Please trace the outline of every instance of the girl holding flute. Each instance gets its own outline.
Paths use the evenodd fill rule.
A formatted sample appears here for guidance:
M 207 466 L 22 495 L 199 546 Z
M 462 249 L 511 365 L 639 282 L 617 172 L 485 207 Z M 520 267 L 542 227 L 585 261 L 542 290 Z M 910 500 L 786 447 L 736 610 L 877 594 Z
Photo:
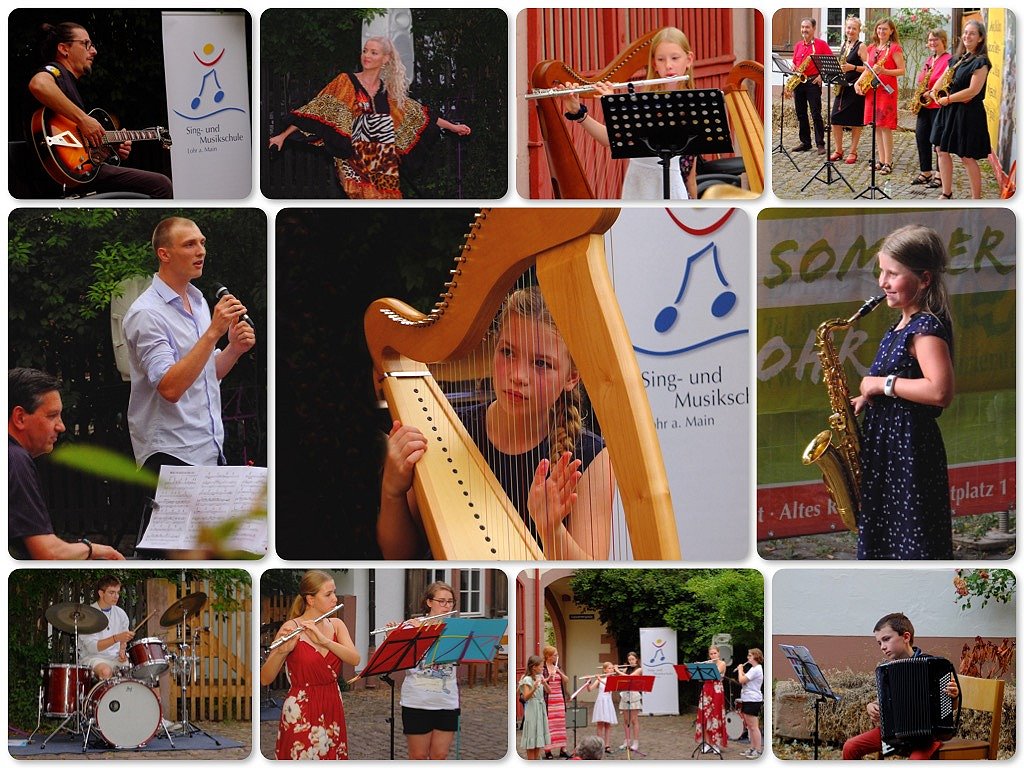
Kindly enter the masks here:
M 520 745 L 525 750 L 528 760 L 540 759 L 541 752 L 551 739 L 545 703 L 549 684 L 545 679 L 543 673 L 544 662 L 540 656 L 533 655 L 527 660 L 526 672 L 517 685 L 518 693 L 523 704 L 523 719 Z
M 596 727 L 598 736 L 603 740 L 605 753 L 611 754 L 611 729 L 618 721 L 611 692 L 606 691 L 606 682 L 608 677 L 619 673 L 612 661 L 605 661 L 602 665 L 602 673 L 591 677 L 587 684 L 587 690 L 593 690 L 595 686 L 599 689 L 593 708 L 592 719 Z
M 651 86 L 652 90 L 666 90 L 671 87 L 692 88 L 694 79 L 693 64 L 695 58 L 686 35 L 676 27 L 664 27 L 652 38 L 646 79 L 667 78 L 685 75 L 689 78 L 674 85 Z M 663 198 L 662 169 L 655 158 L 631 158 L 623 183 L 621 199 L 642 199 L 654 200 Z M 697 197 L 695 155 L 685 155 L 672 158 L 670 185 L 670 199 L 692 199 Z M 566 119 L 579 124 L 594 140 L 606 147 L 610 145 L 607 127 L 589 114 L 575 94 L 569 94 L 563 100 Z M 594 88 L 599 97 L 613 93 L 609 83 L 597 83 Z M 566 85 L 567 90 L 576 87 L 574 83 Z
M 406 735 L 409 760 L 446 760 L 459 725 L 460 703 L 456 664 L 433 664 L 428 661 L 429 653 L 417 666 L 406 671 L 401 690 L 401 703 L 403 731 Z M 414 626 L 453 612 L 455 601 L 453 588 L 445 582 L 435 581 L 427 587 L 422 598 L 422 605 L 426 613 L 425 617 L 408 620 L 405 624 Z M 392 629 L 400 625 L 391 622 L 387 627 Z
M 269 686 L 286 665 L 291 687 L 283 704 L 275 751 L 277 760 L 317 759 L 322 760 L 348 759 L 347 735 L 343 705 L 338 680 L 342 662 L 354 665 L 360 663 L 360 656 L 345 625 L 340 619 L 322 616 L 338 605 L 335 582 L 325 571 L 311 570 L 304 575 L 287 620 L 278 632 L 277 640 L 290 637 L 271 651 L 261 667 L 260 682 Z
M 625 690 L 620 692 L 619 709 L 622 713 L 625 737 L 625 741 L 620 749 L 639 753 L 639 715 L 642 708 L 642 694 L 638 691 Z M 627 664 L 620 668 L 623 674 L 634 676 L 644 675 L 637 652 L 631 650 L 627 655 Z

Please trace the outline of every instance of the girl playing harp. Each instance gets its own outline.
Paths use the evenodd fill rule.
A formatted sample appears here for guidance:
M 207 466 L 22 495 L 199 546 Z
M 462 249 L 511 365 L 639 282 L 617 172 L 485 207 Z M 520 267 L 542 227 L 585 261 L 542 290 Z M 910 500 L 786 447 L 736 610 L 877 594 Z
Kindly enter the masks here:
M 537 287 L 517 289 L 507 298 L 497 320 L 492 376 L 494 400 L 455 409 L 529 530 L 550 559 L 604 559 L 609 556 L 614 479 L 610 460 L 602 439 L 584 427 L 581 412 L 580 377 Z M 412 486 L 415 466 L 427 449 L 427 440 L 419 429 L 395 422 L 389 435 L 384 467 L 377 534 L 382 553 L 388 559 L 408 559 L 422 554 L 425 536 Z

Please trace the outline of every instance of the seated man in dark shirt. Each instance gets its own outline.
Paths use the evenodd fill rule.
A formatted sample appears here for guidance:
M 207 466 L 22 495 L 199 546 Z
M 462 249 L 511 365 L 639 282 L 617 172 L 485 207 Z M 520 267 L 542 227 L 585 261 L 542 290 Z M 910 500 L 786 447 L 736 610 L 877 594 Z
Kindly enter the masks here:
M 88 113 L 77 86 L 78 79 L 91 71 L 97 49 L 91 42 L 88 32 L 80 25 L 70 22 L 65 22 L 55 26 L 45 23 L 40 30 L 40 51 L 45 63 L 31 78 L 27 87 L 36 102 L 71 121 L 77 126 L 79 138 L 87 146 L 93 147 L 102 145 L 104 126 Z M 124 192 L 139 193 L 154 198 L 172 198 L 173 193 L 170 179 L 159 173 L 105 163 L 99 166 L 93 180 L 88 183 L 88 192 Z M 131 141 L 119 145 L 115 151 L 121 160 L 126 160 L 131 150 Z
M 58 380 L 45 372 L 26 368 L 16 368 L 9 371 L 9 531 L 9 550 L 12 557 L 23 559 L 98 559 L 121 560 L 126 559 L 112 547 L 92 543 L 87 538 L 71 543 L 56 536 L 42 493 L 34 458 L 52 451 L 59 436 L 65 429 L 61 419 L 62 407 Z

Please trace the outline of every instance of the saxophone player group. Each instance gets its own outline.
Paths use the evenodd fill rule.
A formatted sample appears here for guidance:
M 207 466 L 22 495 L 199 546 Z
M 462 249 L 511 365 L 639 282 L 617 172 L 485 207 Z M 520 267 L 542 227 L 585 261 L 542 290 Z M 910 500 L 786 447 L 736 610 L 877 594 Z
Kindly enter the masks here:
M 987 34 L 983 22 L 972 20 L 965 22 L 955 57 L 947 51 L 947 31 L 935 28 L 928 33 L 927 46 L 930 53 L 916 79 L 916 89 L 908 108 L 916 115 L 915 131 L 919 171 L 910 184 L 941 190 L 940 199 L 953 199 L 953 154 L 961 158 L 970 186 L 970 198 L 981 199 L 981 171 L 977 161 L 989 157 L 991 146 L 984 103 L 987 77 L 992 67 L 987 55 Z M 885 17 L 876 23 L 869 44 L 861 41 L 862 22 L 853 16 L 846 19 L 843 44 L 837 54 L 844 79 L 838 84 L 829 114 L 834 150 L 828 159 L 854 165 L 858 160 L 862 128 L 874 127 L 877 158 L 871 158 L 879 175 L 893 174 L 893 134 L 898 118 L 898 79 L 906 74 L 904 55 L 894 21 Z M 782 95 L 793 96 L 799 127 L 799 144 L 791 149 L 798 152 L 811 151 L 811 121 L 818 153 L 826 153 L 821 105 L 822 80 L 811 55 L 834 53 L 823 39 L 815 37 L 816 23 L 812 17 L 801 19 L 801 40 L 794 46 L 793 65 L 795 72 L 786 82 Z M 844 151 L 844 131 L 848 128 L 851 134 L 849 149 Z M 933 147 L 938 156 L 937 171 L 932 164 Z

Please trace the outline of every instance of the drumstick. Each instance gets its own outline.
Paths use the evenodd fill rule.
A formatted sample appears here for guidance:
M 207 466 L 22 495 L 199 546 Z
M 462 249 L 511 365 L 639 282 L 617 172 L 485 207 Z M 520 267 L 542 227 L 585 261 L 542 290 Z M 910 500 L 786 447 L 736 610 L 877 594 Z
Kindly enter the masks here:
M 133 634 L 137 632 L 139 628 L 140 628 L 156 613 L 158 609 L 155 609 L 149 613 L 133 630 L 131 630 Z

